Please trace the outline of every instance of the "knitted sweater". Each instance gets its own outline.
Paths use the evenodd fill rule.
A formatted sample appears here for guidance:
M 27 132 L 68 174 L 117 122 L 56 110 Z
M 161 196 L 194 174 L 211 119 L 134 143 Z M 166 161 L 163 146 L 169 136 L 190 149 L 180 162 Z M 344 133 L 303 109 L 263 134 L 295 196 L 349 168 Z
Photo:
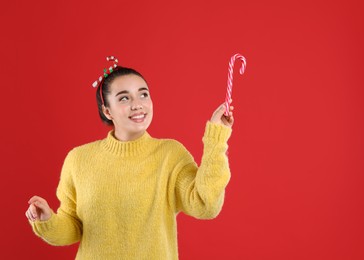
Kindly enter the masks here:
M 212 219 L 218 215 L 223 205 L 225 188 L 230 178 L 230 173 L 227 156 L 227 141 L 231 133 L 231 128 L 218 124 L 208 122 L 203 136 L 204 149 L 200 167 L 197 166 L 193 158 L 183 145 L 174 140 L 152 138 L 147 132 L 135 141 L 122 142 L 116 139 L 111 130 L 105 139 L 80 146 L 70 151 L 65 160 L 57 190 L 57 196 L 61 205 L 49 220 L 31 222 L 34 232 L 48 243 L 54 245 L 67 245 L 80 241 L 76 259 L 125 259 L 130 260 L 157 259 L 178 259 L 176 215 L 181 212 L 199 219 Z

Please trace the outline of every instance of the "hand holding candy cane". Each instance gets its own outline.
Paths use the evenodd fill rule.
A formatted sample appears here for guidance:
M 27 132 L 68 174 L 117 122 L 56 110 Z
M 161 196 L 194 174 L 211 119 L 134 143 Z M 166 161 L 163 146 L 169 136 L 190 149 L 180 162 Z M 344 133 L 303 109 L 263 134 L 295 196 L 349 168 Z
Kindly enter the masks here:
M 224 116 L 225 108 L 225 103 L 223 103 L 215 110 L 210 120 L 210 122 L 224 125 L 228 127 L 232 127 L 234 122 L 233 112 L 232 112 L 234 108 L 233 106 L 230 106 L 229 116 Z
M 229 64 L 227 86 L 227 90 L 225 102 L 225 111 L 224 115 L 227 116 L 229 115 L 229 107 L 231 103 L 232 99 L 231 100 L 232 92 L 233 70 L 234 64 L 236 59 L 240 59 L 242 62 L 242 66 L 240 70 L 240 72 L 241 76 L 244 72 L 246 67 L 246 60 L 242 55 L 237 53 L 231 57 Z

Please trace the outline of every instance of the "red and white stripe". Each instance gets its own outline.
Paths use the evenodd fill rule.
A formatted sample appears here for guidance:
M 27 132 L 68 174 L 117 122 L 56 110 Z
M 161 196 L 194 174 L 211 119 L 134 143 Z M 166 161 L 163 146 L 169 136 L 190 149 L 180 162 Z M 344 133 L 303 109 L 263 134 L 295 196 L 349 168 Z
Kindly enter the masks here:
M 116 68 L 118 63 L 118 59 L 114 56 L 107 56 L 106 59 L 108 61 L 112 61 L 114 62 L 113 66 L 110 66 L 109 68 L 109 72 L 106 74 L 110 74 L 113 70 L 113 68 Z M 99 85 L 104 77 L 104 75 L 102 75 L 91 85 L 95 88 Z
M 236 59 L 240 59 L 242 61 L 242 65 L 239 72 L 240 72 L 241 76 L 245 71 L 246 65 L 246 60 L 241 54 L 237 53 L 231 57 L 229 64 L 228 72 L 227 89 L 226 97 L 225 102 L 225 107 L 226 107 L 225 111 L 225 115 L 228 116 L 229 114 L 229 109 L 231 101 L 232 94 L 233 78 L 233 72 L 234 64 Z

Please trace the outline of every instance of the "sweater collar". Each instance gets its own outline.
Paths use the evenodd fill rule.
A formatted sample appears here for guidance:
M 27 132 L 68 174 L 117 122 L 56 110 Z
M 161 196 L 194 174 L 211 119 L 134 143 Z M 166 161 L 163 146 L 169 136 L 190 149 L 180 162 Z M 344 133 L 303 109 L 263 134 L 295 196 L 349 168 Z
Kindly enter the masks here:
M 139 154 L 143 152 L 147 149 L 148 143 L 151 139 L 151 136 L 146 132 L 140 137 L 138 139 L 131 141 L 121 141 L 117 139 L 114 135 L 114 130 L 110 130 L 108 134 L 106 138 L 107 139 L 104 139 L 103 145 L 105 149 L 113 154 L 121 156 L 134 156 Z

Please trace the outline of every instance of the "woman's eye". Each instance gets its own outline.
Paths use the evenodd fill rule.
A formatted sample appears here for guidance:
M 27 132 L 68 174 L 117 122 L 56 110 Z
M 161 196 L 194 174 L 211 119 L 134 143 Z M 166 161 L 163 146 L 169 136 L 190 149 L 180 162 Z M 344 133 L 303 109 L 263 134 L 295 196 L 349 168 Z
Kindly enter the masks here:
M 148 93 L 142 93 L 141 96 L 143 98 L 145 98 L 149 96 Z
M 119 101 L 127 101 L 128 99 L 128 97 L 124 96 L 120 98 Z

